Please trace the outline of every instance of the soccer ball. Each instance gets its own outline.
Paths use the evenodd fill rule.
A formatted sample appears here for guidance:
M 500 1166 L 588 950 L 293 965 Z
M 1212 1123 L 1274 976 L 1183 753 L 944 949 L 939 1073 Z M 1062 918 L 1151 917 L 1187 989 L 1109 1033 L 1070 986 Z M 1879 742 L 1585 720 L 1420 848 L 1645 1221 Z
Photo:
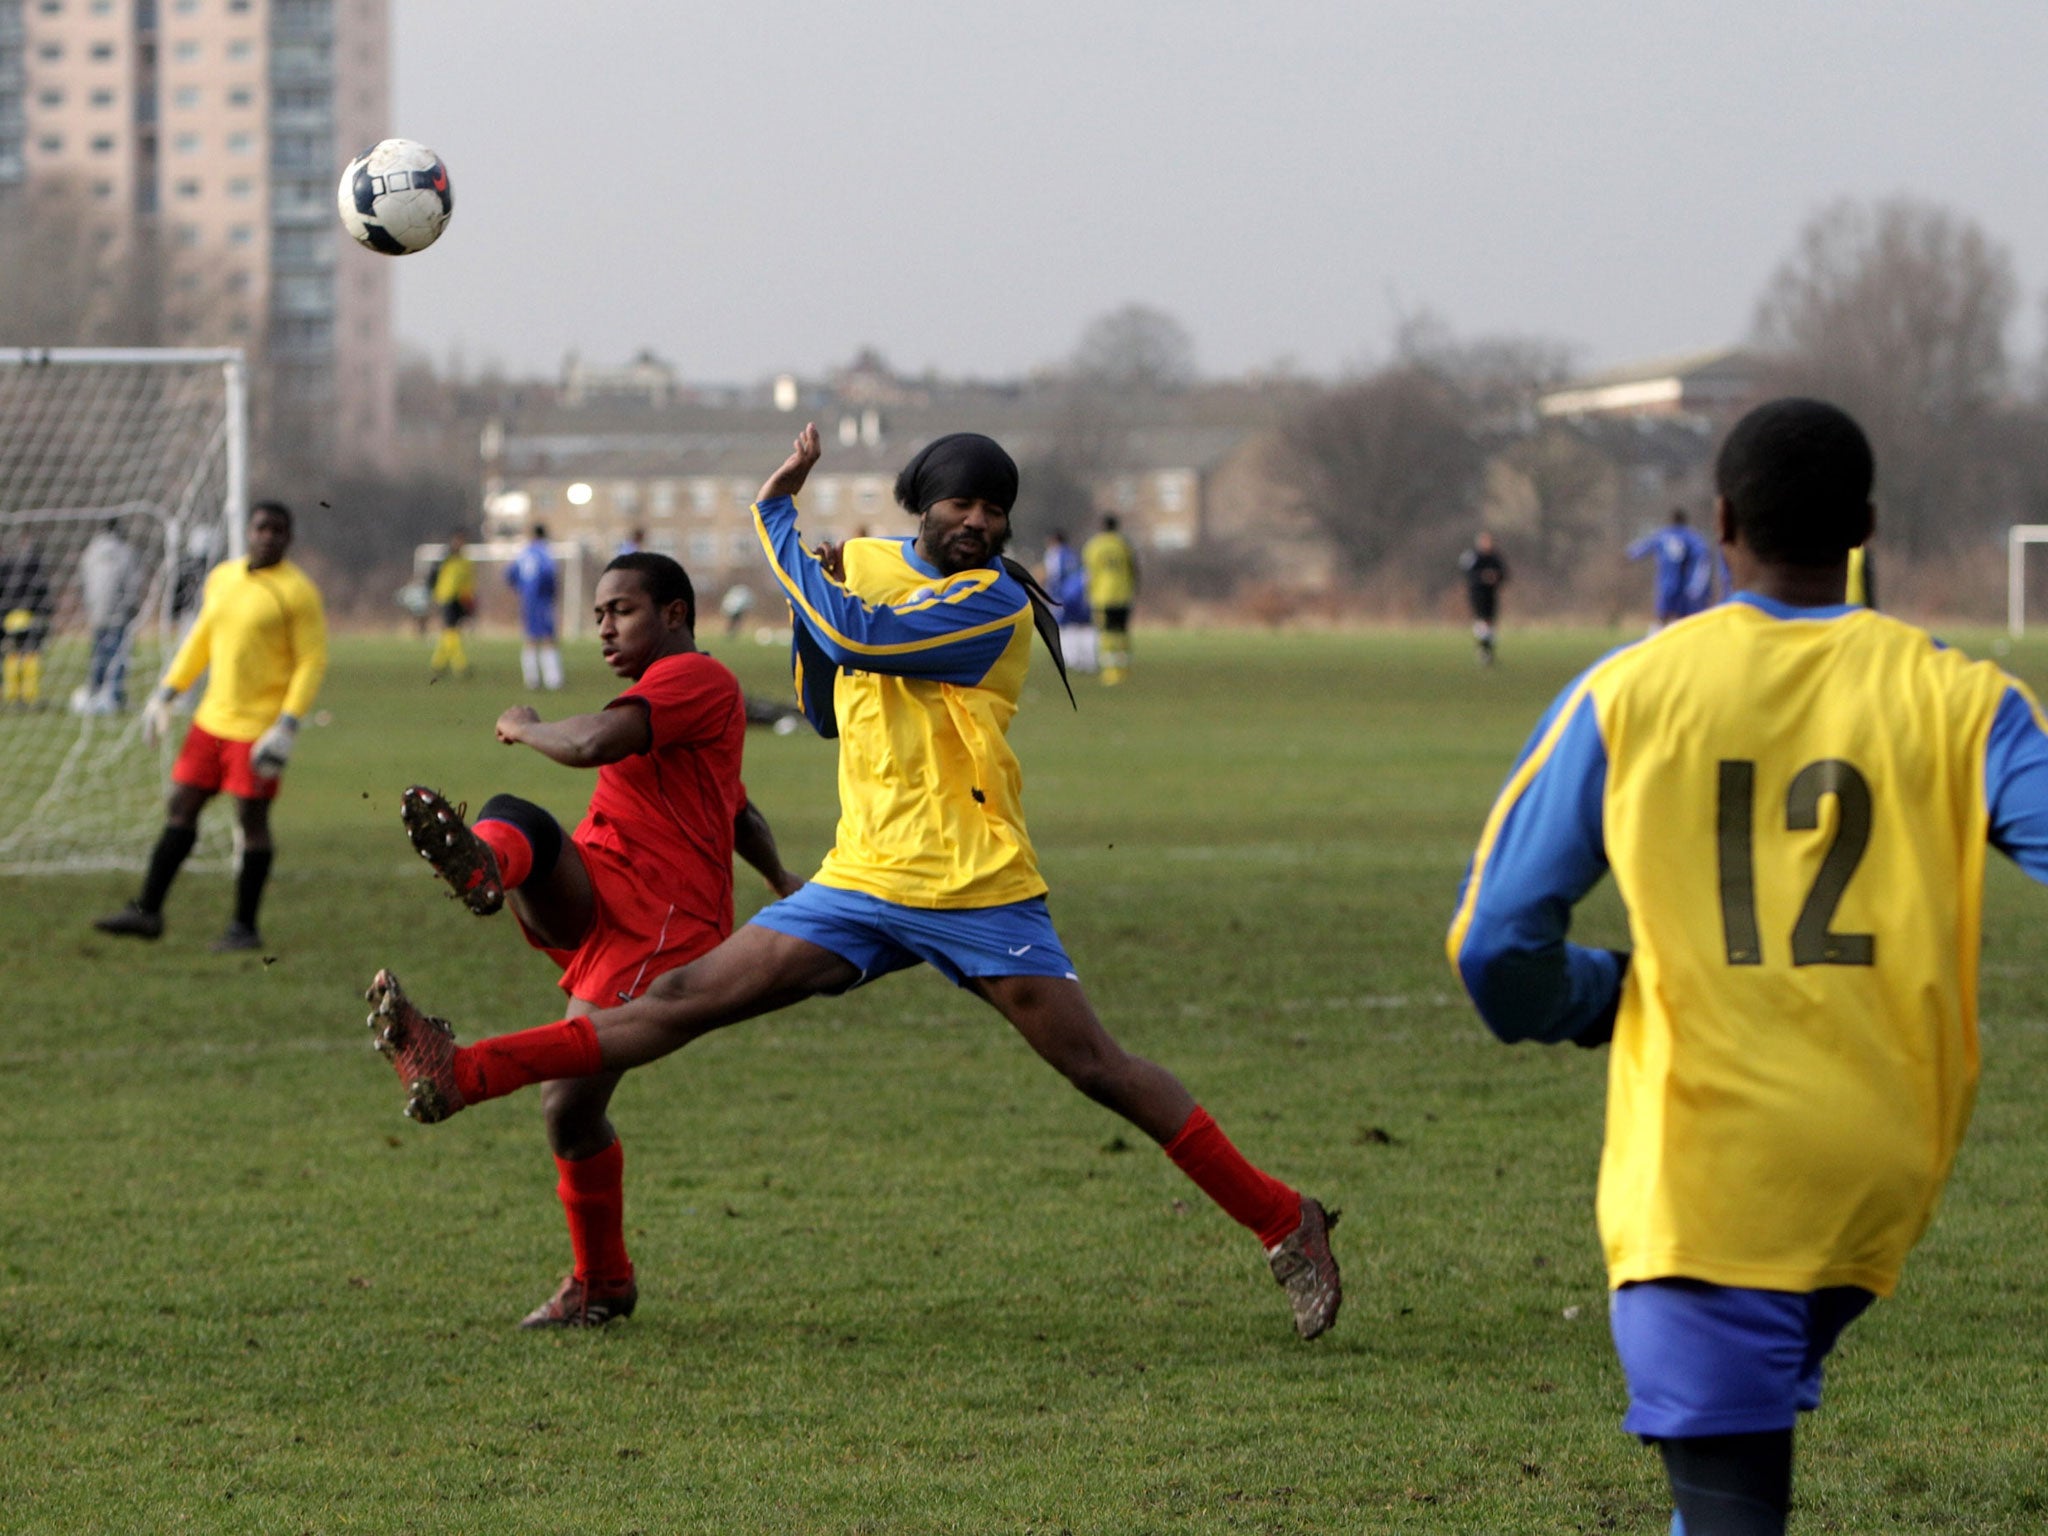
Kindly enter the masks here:
M 446 167 L 433 151 L 414 141 L 392 138 L 383 141 L 355 157 L 343 171 L 336 196 L 342 224 L 352 238 L 370 250 L 391 256 L 417 252 L 431 245 L 442 234 L 452 211 L 452 192 Z

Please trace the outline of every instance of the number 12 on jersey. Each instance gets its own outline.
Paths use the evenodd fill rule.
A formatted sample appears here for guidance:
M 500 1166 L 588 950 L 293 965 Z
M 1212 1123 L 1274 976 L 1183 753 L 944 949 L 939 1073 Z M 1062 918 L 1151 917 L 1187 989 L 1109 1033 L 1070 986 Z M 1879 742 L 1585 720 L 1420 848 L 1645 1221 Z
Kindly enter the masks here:
M 1794 776 L 1786 795 L 1784 826 L 1788 832 L 1813 831 L 1819 827 L 1822 797 L 1834 795 L 1839 813 L 1835 833 L 1789 936 L 1793 965 L 1874 965 L 1874 935 L 1836 933 L 1828 925 L 1868 845 L 1872 825 L 1871 794 L 1867 779 L 1851 764 L 1837 758 L 1809 763 Z M 1757 919 L 1755 880 L 1755 761 L 1723 759 L 1719 764 L 1717 828 L 1720 897 L 1727 964 L 1762 965 L 1766 954 Z

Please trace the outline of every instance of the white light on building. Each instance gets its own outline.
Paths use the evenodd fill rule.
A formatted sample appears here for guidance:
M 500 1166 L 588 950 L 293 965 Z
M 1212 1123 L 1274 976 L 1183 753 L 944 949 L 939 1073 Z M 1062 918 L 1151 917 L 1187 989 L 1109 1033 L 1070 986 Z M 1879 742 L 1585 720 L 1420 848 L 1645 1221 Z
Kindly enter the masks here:
M 567 487 L 566 497 L 570 504 L 579 507 L 587 505 L 593 500 L 593 488 L 588 483 L 576 482 Z

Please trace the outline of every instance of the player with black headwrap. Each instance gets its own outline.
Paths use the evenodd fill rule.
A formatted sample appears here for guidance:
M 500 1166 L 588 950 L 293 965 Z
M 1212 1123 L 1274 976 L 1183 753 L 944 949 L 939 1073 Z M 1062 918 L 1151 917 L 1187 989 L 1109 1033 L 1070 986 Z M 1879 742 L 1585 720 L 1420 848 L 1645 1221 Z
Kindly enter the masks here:
M 1014 461 L 989 437 L 955 433 L 926 446 L 898 476 L 896 499 L 919 519 L 915 537 L 851 539 L 829 566 L 800 542 L 794 497 L 821 455 L 817 430 L 806 426 L 789 458 L 764 484 L 754 511 L 755 532 L 794 613 L 797 679 L 806 714 L 823 735 L 838 736 L 841 815 L 834 847 L 804 889 L 764 909 L 716 950 L 656 981 L 639 1000 L 460 1048 L 445 1023 L 422 1016 L 385 971 L 371 985 L 372 1026 L 411 1094 L 407 1112 L 427 1122 L 534 1083 L 643 1066 L 724 1025 L 924 962 L 991 1003 L 1073 1085 L 1150 1135 L 1202 1190 L 1261 1239 L 1304 1339 L 1333 1323 L 1342 1295 L 1323 1206 L 1249 1164 L 1173 1074 L 1122 1049 L 1094 1013 L 1053 925 L 1021 807 L 1021 771 L 1007 739 L 1042 615 L 1021 569 L 1002 558 L 1019 481 Z

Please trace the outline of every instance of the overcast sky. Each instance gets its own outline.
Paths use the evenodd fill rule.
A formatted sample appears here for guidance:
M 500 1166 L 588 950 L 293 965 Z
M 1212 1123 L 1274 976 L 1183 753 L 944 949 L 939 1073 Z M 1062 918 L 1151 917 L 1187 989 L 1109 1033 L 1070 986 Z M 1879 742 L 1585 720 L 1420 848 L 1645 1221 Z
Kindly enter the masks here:
M 1166 310 L 1188 328 L 1207 376 L 1278 365 L 1327 376 L 1384 354 L 1396 312 L 1434 311 L 1462 337 L 1509 333 L 1568 341 L 1591 367 L 1740 341 L 1762 287 L 1810 214 L 1832 199 L 1910 193 L 1971 217 L 2011 252 L 2025 297 L 2015 345 L 2031 352 L 2048 261 L 2048 3 L 1814 0 L 1347 0 L 1014 0 L 811 0 L 394 0 L 394 133 L 430 143 L 451 166 L 456 216 L 437 247 L 399 260 L 400 342 L 433 356 L 551 376 L 569 349 L 606 364 L 651 346 L 691 380 L 748 382 L 785 370 L 816 376 L 871 343 L 901 370 L 998 379 L 1064 358 L 1090 319 L 1134 300 Z

